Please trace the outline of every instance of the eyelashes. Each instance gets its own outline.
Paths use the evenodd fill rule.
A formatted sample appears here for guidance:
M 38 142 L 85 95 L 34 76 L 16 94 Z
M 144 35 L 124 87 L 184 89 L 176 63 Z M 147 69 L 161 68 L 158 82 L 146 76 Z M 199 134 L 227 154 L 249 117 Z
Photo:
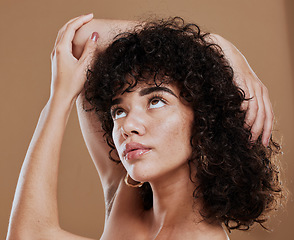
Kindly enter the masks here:
M 126 116 L 126 114 L 124 110 L 122 108 L 118 107 L 116 109 L 115 107 L 112 111 L 111 109 L 111 115 L 114 120 L 121 118 L 125 116 Z
M 162 95 L 158 94 L 154 94 L 151 98 L 148 99 L 148 103 L 150 108 L 155 108 L 159 108 L 163 106 L 167 103 L 163 98 Z M 152 106 L 150 105 L 155 102 L 156 101 L 158 102 L 154 105 L 152 105 L 154 107 L 150 107 Z
M 148 104 L 147 103 L 148 109 L 153 109 L 160 108 L 167 104 L 167 102 L 160 93 L 157 93 L 150 95 L 147 100 Z M 126 116 L 126 111 L 119 105 L 114 105 L 110 110 L 111 117 L 115 120 Z

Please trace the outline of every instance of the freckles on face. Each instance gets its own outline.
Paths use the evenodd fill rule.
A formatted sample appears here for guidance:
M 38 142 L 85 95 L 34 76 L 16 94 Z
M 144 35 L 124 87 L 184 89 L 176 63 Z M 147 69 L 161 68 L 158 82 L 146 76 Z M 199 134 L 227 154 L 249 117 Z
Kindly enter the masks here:
M 184 107 L 179 104 L 176 104 L 157 121 L 152 122 L 151 130 L 154 137 L 154 141 L 162 145 L 162 149 L 166 149 L 165 150 L 166 155 L 173 156 L 177 156 L 186 151 L 183 150 L 188 148 L 190 144 L 191 129 L 191 125 L 193 113 Z
M 111 113 L 114 120 L 113 139 L 121 160 L 126 169 L 134 179 L 145 181 L 167 173 L 180 167 L 186 163 L 191 153 L 190 141 L 193 118 L 193 112 L 190 107 L 182 103 L 179 97 L 179 89 L 171 85 L 165 85 L 165 89 L 150 89 L 150 86 L 141 86 L 133 92 L 119 96 L 118 104 Z M 127 143 L 134 142 L 139 143 L 151 149 L 149 153 L 137 159 L 130 161 L 124 158 L 123 152 Z

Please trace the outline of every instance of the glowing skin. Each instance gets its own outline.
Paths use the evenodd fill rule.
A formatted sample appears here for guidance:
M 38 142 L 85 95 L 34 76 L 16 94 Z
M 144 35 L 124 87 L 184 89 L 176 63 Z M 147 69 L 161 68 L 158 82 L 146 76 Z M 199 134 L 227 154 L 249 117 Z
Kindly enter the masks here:
M 162 177 L 166 178 L 169 175 L 177 174 L 187 167 L 187 160 L 191 153 L 190 139 L 193 116 L 193 112 L 191 108 L 180 101 L 178 88 L 172 85 L 162 85 L 158 88 L 148 85 L 139 85 L 134 91 L 114 97 L 114 104 L 111 109 L 114 123 L 113 134 L 113 139 L 120 158 L 125 168 L 133 179 L 142 182 L 158 180 Z

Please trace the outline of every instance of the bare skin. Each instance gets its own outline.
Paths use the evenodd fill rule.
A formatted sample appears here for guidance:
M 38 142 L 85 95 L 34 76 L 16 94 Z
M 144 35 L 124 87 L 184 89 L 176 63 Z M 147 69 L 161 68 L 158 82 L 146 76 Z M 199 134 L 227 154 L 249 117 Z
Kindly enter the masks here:
M 189 179 L 188 169 L 184 161 L 189 149 L 187 142 L 189 130 L 189 110 L 174 97 L 169 95 L 165 96 L 169 103 L 155 102 L 146 109 L 146 96 L 139 95 L 140 88 L 123 99 L 122 108 L 126 111 L 118 114 L 113 132 L 114 140 L 123 164 L 116 165 L 108 159 L 109 148 L 102 137 L 102 133 L 97 118 L 93 112 L 87 113 L 82 109 L 83 95 L 82 91 L 85 78 L 85 72 L 91 61 L 95 49 L 103 50 L 118 32 L 132 28 L 137 23 L 127 21 L 105 20 L 92 20 L 92 14 L 71 19 L 59 32 L 51 55 L 52 65 L 52 80 L 50 97 L 42 112 L 22 168 L 13 205 L 7 239 L 11 240 L 26 239 L 65 239 L 82 240 L 87 238 L 74 235 L 60 228 L 58 219 L 57 200 L 57 181 L 60 149 L 68 118 L 74 103 L 76 102 L 81 129 L 89 151 L 99 174 L 103 188 L 106 207 L 105 228 L 101 239 L 133 239 L 144 240 L 203 239 L 224 240 L 228 238 L 220 223 L 213 224 L 203 221 L 197 209 L 201 207 L 201 202 L 197 202 L 193 208 L 193 200 L 191 196 L 194 186 Z M 273 116 L 267 92 L 250 68 L 243 56 L 230 44 L 225 39 L 213 34 L 213 40 L 226 47 L 225 51 L 233 62 L 234 70 L 241 76 L 236 81 L 248 95 L 254 97 L 252 101 L 242 107 L 247 110 L 248 125 L 252 126 L 253 140 L 263 131 L 263 141 L 266 145 L 271 132 L 272 120 Z M 170 129 L 169 134 L 173 135 L 173 125 L 183 123 L 183 135 L 177 136 L 177 141 L 182 142 L 186 148 L 175 156 L 174 160 L 170 165 L 164 164 L 156 172 L 152 163 L 144 177 L 141 170 L 147 168 L 147 163 L 154 155 L 164 161 L 168 156 L 164 155 L 158 131 L 165 128 Z M 154 207 L 148 211 L 144 210 L 138 194 L 138 189 L 126 186 L 123 180 L 126 174 L 126 168 L 133 179 L 144 181 L 149 179 L 154 193 Z M 124 145 L 133 141 L 149 144 L 151 151 L 136 163 L 124 159 Z M 162 124 L 158 130 L 149 119 L 151 115 Z M 167 113 L 172 116 L 170 122 L 163 118 Z M 177 89 L 172 86 L 167 86 L 178 95 Z M 160 141 L 153 145 L 151 139 L 156 139 Z M 176 112 L 187 113 L 180 117 Z M 141 118 L 133 118 L 140 112 Z

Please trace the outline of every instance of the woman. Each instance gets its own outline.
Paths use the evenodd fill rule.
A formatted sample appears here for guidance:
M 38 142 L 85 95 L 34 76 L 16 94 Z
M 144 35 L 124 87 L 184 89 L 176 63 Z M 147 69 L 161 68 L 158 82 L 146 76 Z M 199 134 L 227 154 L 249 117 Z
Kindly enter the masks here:
M 50 98 L 43 110 L 23 165 L 12 210 L 8 239 L 86 239 L 64 231 L 59 227 L 56 195 L 58 166 L 61 143 L 69 114 L 76 99 L 81 127 L 87 146 L 99 173 L 104 192 L 106 207 L 105 229 L 100 239 L 227 239 L 222 223 L 229 229 L 249 228 L 255 221 L 262 224 L 265 220 L 262 214 L 270 209 L 280 193 L 277 170 L 270 160 L 272 150 L 278 151 L 278 146 L 269 140 L 273 115 L 266 90 L 259 82 L 241 55 L 226 41 L 219 36 L 202 34 L 195 25 L 186 25 L 178 18 L 162 22 L 142 24 L 130 33 L 121 35 L 107 48 L 108 43 L 117 32 L 128 30 L 138 24 L 121 21 L 90 21 L 94 15 L 87 15 L 70 20 L 59 32 L 52 55 L 52 81 Z M 233 74 L 220 49 L 212 43 L 218 43 L 224 48 L 225 54 L 233 60 L 233 67 L 236 73 L 250 72 L 244 75 L 249 79 L 236 78 L 247 95 L 247 101 L 243 91 L 233 84 Z M 85 71 L 91 63 L 84 91 Z M 73 54 L 72 45 L 76 30 L 86 24 L 75 36 Z M 83 39 L 90 32 L 94 32 L 88 40 Z M 100 121 L 103 131 L 96 124 Z M 105 132 L 106 141 L 102 140 Z

